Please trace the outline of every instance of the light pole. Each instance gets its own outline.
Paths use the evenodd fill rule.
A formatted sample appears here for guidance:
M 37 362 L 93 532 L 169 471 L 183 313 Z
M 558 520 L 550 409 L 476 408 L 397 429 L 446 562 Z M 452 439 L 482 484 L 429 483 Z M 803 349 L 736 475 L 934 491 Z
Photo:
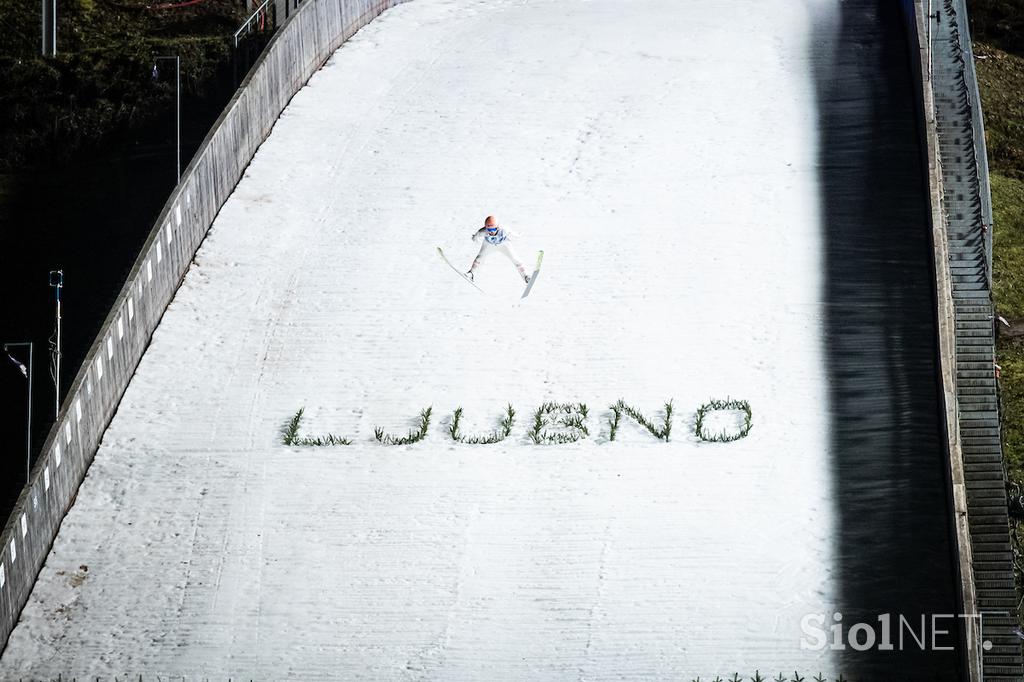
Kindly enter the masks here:
M 152 77 L 155 82 L 159 77 L 158 61 L 163 60 L 174 60 L 176 71 L 176 83 L 175 87 L 176 99 L 176 138 L 177 160 L 177 178 L 180 183 L 181 171 L 181 109 L 180 86 L 180 56 L 177 55 L 173 56 L 155 56 L 152 71 Z
M 56 309 L 56 320 L 55 343 L 51 341 L 51 358 L 54 370 L 55 398 L 55 414 L 54 421 L 58 419 L 60 404 L 60 379 L 61 357 L 61 292 L 63 284 L 63 270 L 49 272 L 49 286 L 55 289 Z
M 19 369 L 26 379 L 28 388 L 27 401 L 26 449 L 26 476 L 25 480 L 27 485 L 29 480 L 31 464 L 31 431 L 33 367 L 33 342 L 19 342 L 17 343 L 7 343 L 3 345 L 4 351 L 8 357 Z M 10 349 L 16 347 L 27 347 L 29 351 L 29 359 L 28 368 L 11 354 Z
M 56 56 L 56 39 L 57 9 L 56 0 L 41 0 L 42 18 L 42 56 Z

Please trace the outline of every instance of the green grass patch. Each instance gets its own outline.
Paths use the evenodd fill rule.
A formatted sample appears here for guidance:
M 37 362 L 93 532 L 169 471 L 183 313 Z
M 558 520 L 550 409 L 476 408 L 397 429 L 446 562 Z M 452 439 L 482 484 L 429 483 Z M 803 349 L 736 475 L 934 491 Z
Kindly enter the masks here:
M 976 43 L 974 47 L 976 56 L 976 68 L 981 96 L 989 161 L 992 170 L 1009 177 L 1024 181 L 1024 98 L 1021 94 L 1024 83 L 1024 58 L 1005 52 L 985 43 Z
M 995 41 L 998 46 L 983 41 L 975 42 L 976 68 L 982 101 L 993 208 L 993 300 L 998 313 L 1008 318 L 1024 318 L 1024 57 L 1024 32 L 1019 30 L 1024 24 L 1024 0 L 979 0 L 971 6 L 975 37 Z M 1001 434 L 1003 453 L 1012 498 L 1010 503 L 1014 577 L 1018 590 L 1024 587 L 1024 525 L 1019 518 L 1019 499 L 1024 476 L 1024 341 L 999 338 L 996 345 L 997 358 L 1001 368 L 1000 389 Z M 997 47 L 1017 52 L 1012 54 Z
M 990 172 L 993 207 L 993 297 L 997 312 L 1007 318 L 1024 318 L 1024 180 L 1015 179 L 996 172 Z
M 1024 93 L 1024 58 L 1004 52 L 986 43 L 976 43 L 977 68 L 985 121 L 993 208 L 993 300 L 999 314 L 1011 319 L 1024 318 Z M 1012 483 L 1024 484 L 1024 342 L 1002 338 L 997 341 L 997 356 L 1001 371 L 1000 390 L 1003 448 L 1008 477 Z
M 1008 477 L 1012 481 L 1024 485 L 1024 342 L 1001 340 L 997 344 L 998 361 L 1001 368 L 1000 392 L 1003 448 Z

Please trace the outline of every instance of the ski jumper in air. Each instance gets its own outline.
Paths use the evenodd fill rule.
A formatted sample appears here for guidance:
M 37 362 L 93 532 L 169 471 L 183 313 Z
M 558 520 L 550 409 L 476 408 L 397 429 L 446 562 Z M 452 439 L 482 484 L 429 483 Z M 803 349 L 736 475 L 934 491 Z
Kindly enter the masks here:
M 499 226 L 494 216 L 488 216 L 485 221 L 484 226 L 475 232 L 471 238 L 475 241 L 479 237 L 483 238 L 480 250 L 466 275 L 470 280 L 474 280 L 474 272 L 484 259 L 496 251 L 505 255 L 515 266 L 525 283 L 529 284 L 530 278 L 521 262 L 511 247 L 510 241 L 516 237 L 516 233 Z

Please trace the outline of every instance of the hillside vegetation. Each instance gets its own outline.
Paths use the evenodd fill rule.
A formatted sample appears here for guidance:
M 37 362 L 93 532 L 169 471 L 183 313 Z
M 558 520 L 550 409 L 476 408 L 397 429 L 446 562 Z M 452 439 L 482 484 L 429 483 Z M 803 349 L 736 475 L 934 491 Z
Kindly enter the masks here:
M 1024 0 L 974 0 L 970 5 L 976 62 L 984 115 L 993 207 L 993 296 L 997 313 L 1009 319 L 1024 319 Z M 1024 341 L 1002 337 L 997 340 L 997 355 L 1001 370 L 1001 410 L 1003 447 L 1011 496 L 1011 525 L 1015 541 L 1015 574 L 1019 592 L 1024 588 L 1024 511 L 1020 503 L 1024 482 Z
M 1005 52 L 987 44 L 979 43 L 975 45 L 977 59 L 976 63 L 983 103 L 989 159 L 994 220 L 993 235 L 993 296 L 998 313 L 1009 319 L 1024 318 L 1024 96 L 1024 58 Z M 998 341 L 997 350 L 1002 371 L 1002 386 L 1004 453 L 1011 481 L 1024 485 L 1024 343 L 1003 337 Z
M 79 152 L 102 148 L 112 137 L 125 133 L 165 109 L 174 96 L 174 77 L 152 78 L 153 58 L 158 55 L 180 55 L 182 60 L 182 88 L 185 94 L 200 95 L 219 65 L 231 58 L 231 35 L 248 14 L 242 3 L 228 0 L 203 0 L 181 8 L 135 0 L 62 0 L 58 4 L 57 56 L 42 58 L 40 3 L 8 3 L 0 17 L 4 38 L 0 44 L 0 173 L 13 173 L 61 163 Z M 160 68 L 174 71 L 165 61 Z

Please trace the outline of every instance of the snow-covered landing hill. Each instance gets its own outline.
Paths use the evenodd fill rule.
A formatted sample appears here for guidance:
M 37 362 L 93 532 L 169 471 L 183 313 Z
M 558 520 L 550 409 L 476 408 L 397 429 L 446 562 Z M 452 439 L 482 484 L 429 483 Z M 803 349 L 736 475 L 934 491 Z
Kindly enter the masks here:
M 477 680 L 662 679 L 786 670 L 838 675 L 828 652 L 801 651 L 800 617 L 834 609 L 835 585 L 820 308 L 822 268 L 814 87 L 808 55 L 812 12 L 828 14 L 836 2 L 623 0 L 417 0 L 387 12 L 342 47 L 290 104 L 219 216 L 134 377 L 0 664 L 4 676 L 184 675 L 257 680 L 388 679 Z M 526 259 L 545 249 L 544 272 L 524 304 L 513 266 L 496 255 L 477 277 L 486 297 L 459 279 L 436 255 L 436 245 L 467 268 L 477 248 L 468 238 L 488 213 L 526 234 L 515 246 Z M 570 445 L 537 446 L 526 436 L 533 411 L 545 400 L 587 403 L 591 436 Z M 754 425 L 749 437 L 731 444 L 704 444 L 693 436 L 693 413 L 707 398 L 748 399 Z M 621 397 L 654 418 L 669 397 L 677 408 L 671 443 L 657 442 L 628 419 L 608 443 L 608 407 Z M 464 407 L 463 432 L 491 431 L 508 402 L 519 412 L 511 437 L 491 447 L 455 444 L 444 429 L 456 406 Z M 280 428 L 304 406 L 303 434 L 337 433 L 355 444 L 331 448 L 284 448 Z M 428 404 L 435 418 L 424 443 L 388 448 L 374 441 L 374 427 L 404 434 Z

